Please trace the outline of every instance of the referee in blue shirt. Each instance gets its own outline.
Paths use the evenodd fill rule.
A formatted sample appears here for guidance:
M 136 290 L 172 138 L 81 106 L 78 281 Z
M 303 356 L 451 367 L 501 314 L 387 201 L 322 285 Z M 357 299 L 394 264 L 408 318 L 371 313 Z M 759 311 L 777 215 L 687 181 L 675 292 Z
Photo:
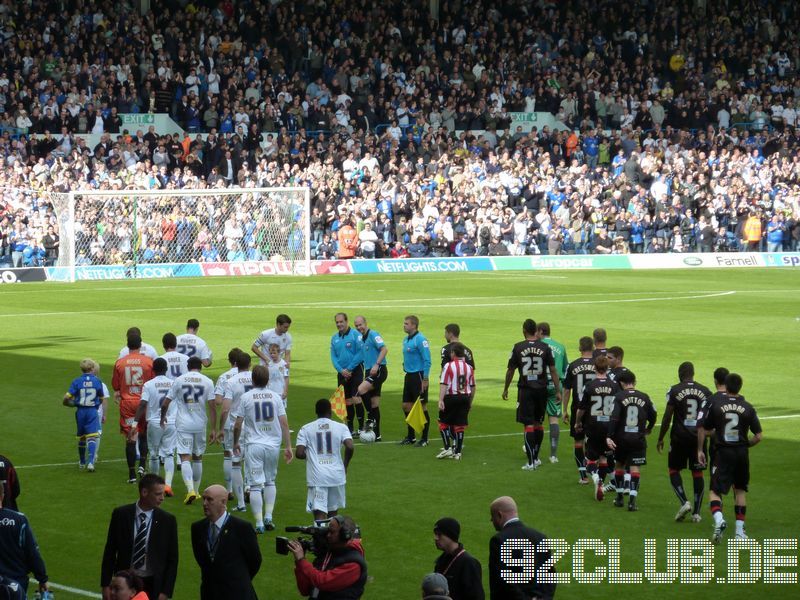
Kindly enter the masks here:
M 358 393 L 359 386 L 363 380 L 363 359 L 361 335 L 354 329 L 350 328 L 347 315 L 341 312 L 335 315 L 337 333 L 332 336 L 331 341 L 330 354 L 332 363 L 337 372 L 338 385 L 343 385 L 345 393 L 347 416 L 347 424 L 351 434 L 357 437 L 364 425 L 365 411 Z M 360 430 L 353 431 L 354 419 L 357 413 Z
M 431 359 L 429 343 L 425 336 L 419 332 L 419 320 L 417 316 L 409 315 L 404 320 L 403 326 L 406 336 L 403 340 L 403 366 L 405 373 L 403 396 L 403 410 L 407 418 L 417 398 L 421 399 L 426 421 L 421 439 L 416 442 L 414 429 L 409 425 L 407 436 L 401 441 L 401 445 L 415 445 L 421 447 L 428 446 L 428 435 L 430 420 L 427 408 L 429 376 L 431 365 Z
M 367 416 L 371 422 L 377 441 L 381 441 L 380 420 L 380 401 L 383 384 L 387 378 L 388 374 L 386 357 L 388 353 L 388 349 L 382 337 L 377 331 L 370 329 L 364 316 L 359 315 L 354 318 L 355 327 L 361 335 L 365 379 L 358 388 L 358 395 L 366 405 Z

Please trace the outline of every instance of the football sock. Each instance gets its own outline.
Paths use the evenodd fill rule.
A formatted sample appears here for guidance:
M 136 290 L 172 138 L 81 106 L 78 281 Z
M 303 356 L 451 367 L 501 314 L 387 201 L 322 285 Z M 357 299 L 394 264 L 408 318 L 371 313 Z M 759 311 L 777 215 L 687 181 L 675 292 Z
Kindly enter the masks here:
M 267 483 L 263 492 L 265 505 L 264 508 L 264 516 L 266 520 L 272 520 L 272 517 L 277 495 L 277 489 L 274 483 Z
M 575 459 L 579 472 L 580 478 L 585 480 L 586 476 L 585 457 L 583 445 L 576 443 L 574 449 L 574 455 Z
M 630 493 L 631 499 L 635 498 L 638 494 L 640 485 L 640 474 L 636 473 L 630 474 Z
M 611 466 L 610 468 L 608 464 L 604 465 L 600 464 L 598 468 L 598 473 L 600 481 L 604 481 L 607 475 L 611 470 Z
M 187 492 L 194 492 L 193 481 L 192 466 L 191 462 L 187 460 L 181 462 L 181 473 L 183 481 L 187 489 Z
M 531 428 L 530 432 L 527 427 L 524 433 L 524 442 L 526 455 L 528 460 L 528 464 L 532 464 L 534 459 L 533 449 L 535 444 L 535 433 Z
M 355 405 L 355 411 L 357 418 L 359 426 L 359 430 L 364 430 L 365 414 L 365 409 L 363 403 L 359 403 Z
M 88 463 L 92 464 L 95 462 L 97 445 L 97 437 L 90 437 L 86 442 L 88 453 Z
M 380 406 L 376 406 L 371 409 L 371 415 L 370 417 L 374 423 L 374 431 L 377 438 L 381 436 L 380 431 L 380 422 L 381 418 L 380 411 Z
M 550 441 L 550 456 L 555 457 L 557 453 L 557 448 L 559 439 L 560 429 L 558 423 L 549 423 Z
M 614 476 L 614 483 L 616 492 L 621 495 L 623 494 L 624 476 L 624 470 L 620 469 L 615 469 Z
M 693 514 L 700 514 L 702 503 L 704 495 L 704 480 L 702 471 L 692 471 L 694 498 Z
M 627 468 L 624 477 L 624 489 L 629 490 L 631 487 L 631 474 Z
M 100 444 L 102 436 L 100 434 L 94 439 L 96 439 L 95 456 L 95 461 L 97 461 L 99 457 L 99 452 Z
M 744 535 L 744 527 L 746 515 L 746 506 L 735 505 L 734 509 L 735 513 L 736 523 L 736 535 Z
M 199 491 L 202 477 L 202 460 L 192 460 L 191 464 L 192 476 L 195 491 Z
M 135 478 L 136 449 L 136 442 L 126 442 L 125 451 L 126 458 L 127 464 L 129 471 L 129 479 Z
M 598 463 L 595 461 L 587 460 L 586 466 L 586 470 L 593 479 L 598 473 Z
M 230 494 L 232 491 L 232 457 L 226 455 L 223 459 L 223 475 L 226 489 Z
M 670 468 L 669 473 L 670 481 L 674 491 L 681 505 L 685 504 L 688 501 L 685 490 L 682 483 L 682 479 L 679 471 Z M 695 501 L 697 500 L 695 495 Z
M 353 429 L 355 414 L 355 409 L 353 405 L 346 405 L 346 418 L 347 426 L 351 434 L 353 433 Z
M 232 487 L 237 503 L 237 507 L 241 507 L 245 505 L 244 490 L 244 484 L 241 467 L 241 463 L 233 463 L 231 469 Z
M 710 503 L 710 509 L 715 522 L 715 525 L 719 525 L 723 520 L 722 505 L 721 501 L 717 500 L 717 501 L 712 500 Z
M 167 456 L 164 460 L 165 484 L 171 488 L 175 470 L 175 464 L 173 456 Z
M 455 448 L 455 454 L 461 454 L 463 446 L 464 438 L 465 433 L 463 429 L 456 430 L 455 437 L 456 441 Z
M 440 429 L 440 434 L 442 438 L 443 442 L 443 448 L 446 449 L 450 448 L 451 440 L 451 433 L 449 427 L 443 425 Z
M 160 465 L 158 456 L 151 455 L 149 457 L 148 466 L 149 472 L 152 473 L 158 474 L 160 470 Z
M 256 526 L 262 526 L 263 522 L 263 489 L 259 488 L 252 488 L 250 495 L 250 507 L 256 523 Z
M 86 448 L 87 444 L 85 439 L 81 438 L 78 442 L 78 449 L 80 464 L 82 465 L 86 463 Z
M 534 461 L 538 459 L 541 446 L 544 436 L 544 431 L 542 425 L 538 425 L 534 427 L 534 436 L 533 457 Z
M 138 451 L 139 466 L 144 469 L 145 463 L 148 455 L 148 448 L 146 435 L 139 434 L 137 441 Z
M 430 419 L 429 414 L 427 409 L 424 410 L 425 423 L 423 428 L 422 439 L 424 440 L 428 440 L 429 429 L 430 423 Z

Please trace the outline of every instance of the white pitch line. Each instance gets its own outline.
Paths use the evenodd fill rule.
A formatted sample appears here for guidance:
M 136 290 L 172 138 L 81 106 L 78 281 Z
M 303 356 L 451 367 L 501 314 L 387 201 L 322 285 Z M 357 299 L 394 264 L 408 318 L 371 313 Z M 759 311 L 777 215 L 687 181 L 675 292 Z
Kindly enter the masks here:
M 31 469 L 40 468 L 69 466 L 73 467 L 77 464 L 73 461 L 71 462 L 57 463 L 17 466 L 16 469 Z M 503 437 L 519 436 L 521 432 L 514 432 L 512 433 L 484 434 L 472 435 L 468 437 L 469 440 L 498 438 Z M 800 414 L 795 414 L 791 415 L 779 415 L 759 417 L 759 421 L 772 420 L 778 420 L 800 418 Z M 127 459 L 104 459 L 99 464 L 123 462 Z M 394 445 L 395 441 L 388 441 L 369 445 L 390 446 Z M 206 453 L 205 456 L 219 456 L 223 453 Z M 656 428 L 660 428 L 660 424 L 656 424 Z
M 134 308 L 99 310 L 19 313 L 0 313 L 0 318 L 37 317 L 131 313 L 140 313 L 213 310 L 226 309 L 281 309 L 312 310 L 326 307 L 339 308 L 364 306 L 365 302 L 382 302 L 381 300 L 371 301 L 357 300 L 359 301 L 338 301 L 311 303 L 297 303 L 263 304 L 168 307 Z M 674 301 L 692 299 L 700 299 L 734 295 L 737 291 L 726 291 L 683 296 L 672 296 L 620 299 L 606 298 L 615 294 L 602 294 L 606 299 L 590 300 L 546 301 L 526 302 L 526 306 L 546 306 L 625 303 Z M 437 308 L 452 311 L 452 306 L 442 306 L 443 301 L 467 299 L 479 299 L 483 297 L 471 297 L 457 298 L 440 297 L 427 299 L 408 299 L 401 304 L 377 304 L 374 308 L 406 308 L 412 304 L 417 308 Z M 520 306 L 519 299 L 531 297 L 521 295 L 515 302 L 467 303 L 459 302 L 458 307 L 495 307 Z M 418 301 L 437 300 L 436 304 L 417 304 Z
M 102 598 L 101 593 L 94 592 L 72 587 L 48 581 L 49 588 L 73 594 L 79 596 L 93 598 Z M 34 577 L 30 580 L 38 584 L 38 582 Z
M 288 281 L 282 280 L 254 280 L 250 283 L 225 283 L 224 278 L 218 279 L 219 283 L 189 284 L 181 284 L 190 279 L 208 279 L 204 278 L 172 278 L 172 285 L 146 285 L 146 283 L 157 279 L 146 279 L 136 280 L 144 284 L 135 286 L 97 287 L 92 286 L 84 288 L 56 290 L 56 293 L 67 292 L 71 293 L 109 291 L 136 291 L 145 292 L 149 290 L 211 288 L 252 287 L 298 285 L 321 285 L 322 281 L 315 277 L 311 279 L 305 278 Z M 475 275 L 468 273 L 456 272 L 461 277 L 471 280 L 499 280 L 542 279 L 565 280 L 567 276 L 544 274 L 536 272 L 492 276 L 486 275 Z M 390 279 L 378 278 L 369 274 L 345 274 L 353 279 L 339 279 L 335 276 L 325 279 L 324 283 L 334 285 L 350 285 L 356 283 L 399 282 L 397 277 Z M 55 293 L 53 287 L 46 284 L 65 284 L 69 282 L 47 282 L 34 288 L 28 287 L 24 289 L 11 289 L 3 292 L 8 294 L 19 293 Z M 405 283 L 411 281 L 430 281 L 431 277 L 425 278 L 407 277 L 401 281 Z M 75 283 L 102 283 L 95 280 L 80 280 Z M 430 273 L 427 275 L 441 275 L 441 273 Z

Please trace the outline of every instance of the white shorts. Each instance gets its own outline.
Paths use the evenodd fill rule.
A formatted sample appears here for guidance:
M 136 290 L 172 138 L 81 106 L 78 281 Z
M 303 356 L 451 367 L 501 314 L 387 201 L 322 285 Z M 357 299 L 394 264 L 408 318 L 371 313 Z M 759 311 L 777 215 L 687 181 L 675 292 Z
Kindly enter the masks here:
M 273 448 L 259 444 L 250 444 L 246 446 L 245 461 L 245 467 L 247 479 L 249 485 L 258 487 L 268 484 L 274 483 L 276 478 L 280 448 Z
M 340 486 L 320 487 L 308 487 L 307 502 L 306 511 L 310 513 L 317 511 L 328 513 L 334 511 L 345 508 L 346 504 L 345 484 Z
M 175 425 L 168 425 L 163 430 L 159 423 L 148 422 L 147 435 L 148 450 L 151 455 L 166 458 L 173 456 L 175 452 L 177 442 Z
M 206 437 L 205 432 L 197 432 L 199 433 L 177 431 L 177 442 L 176 447 L 179 455 L 185 455 L 192 454 L 196 456 L 200 456 L 204 454 L 206 449 Z

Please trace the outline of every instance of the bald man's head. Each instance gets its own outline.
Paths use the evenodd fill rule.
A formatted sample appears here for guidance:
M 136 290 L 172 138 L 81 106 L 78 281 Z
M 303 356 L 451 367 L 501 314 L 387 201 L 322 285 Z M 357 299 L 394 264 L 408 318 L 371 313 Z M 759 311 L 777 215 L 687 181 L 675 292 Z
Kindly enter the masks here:
M 226 510 L 228 495 L 226 487 L 216 484 L 206 488 L 202 495 L 204 513 L 209 520 L 213 522 L 217 520 L 223 515 Z
M 495 529 L 499 531 L 508 520 L 518 517 L 518 511 L 516 503 L 510 496 L 503 496 L 494 500 L 490 506 L 490 517 Z

